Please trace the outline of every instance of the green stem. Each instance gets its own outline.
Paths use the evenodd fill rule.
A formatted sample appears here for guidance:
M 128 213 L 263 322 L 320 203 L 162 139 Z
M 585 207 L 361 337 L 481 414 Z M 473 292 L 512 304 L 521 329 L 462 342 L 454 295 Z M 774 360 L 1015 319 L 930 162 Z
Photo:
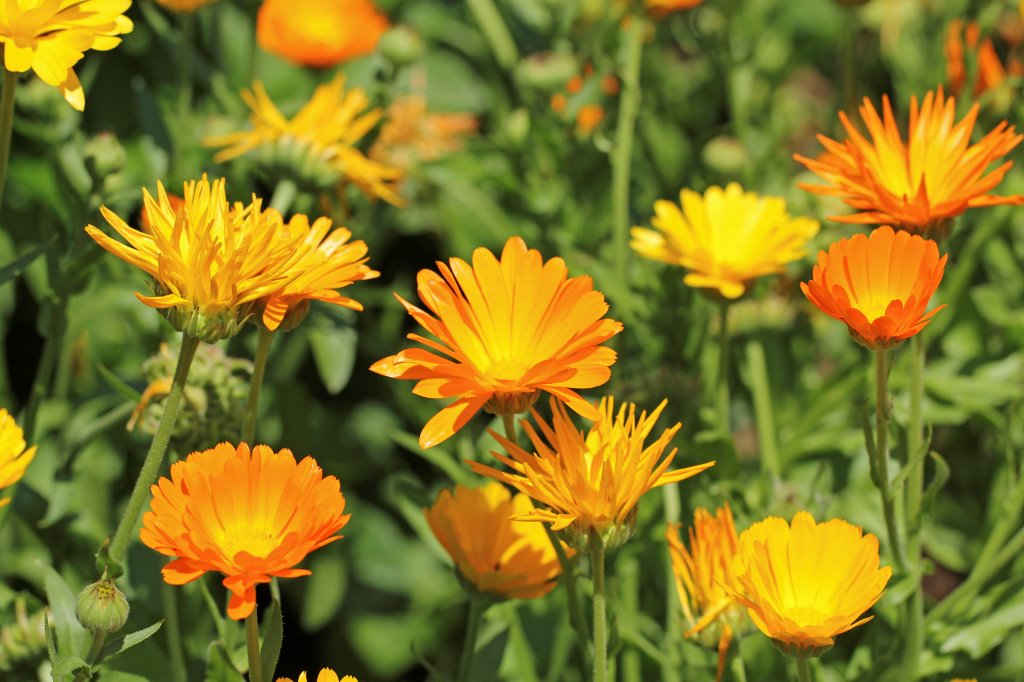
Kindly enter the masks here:
M 133 489 L 127 506 L 110 544 L 109 553 L 111 559 L 117 563 L 123 563 L 129 543 L 134 534 L 151 486 L 159 474 L 181 404 L 186 381 L 193 358 L 200 342 L 198 338 L 183 333 L 178 358 L 171 389 L 164 403 L 164 408 L 161 420 Z
M 662 650 L 664 654 L 660 662 L 661 678 L 662 682 L 677 682 L 680 678 L 680 668 L 678 642 L 680 641 L 678 634 L 683 631 L 680 610 L 678 606 L 678 597 L 671 588 L 665 591 L 665 620 L 663 629 Z M 674 485 L 661 486 L 664 504 L 664 515 L 666 526 L 671 527 L 681 520 L 681 503 L 678 486 Z M 670 557 L 664 552 L 663 559 L 666 582 L 670 586 L 674 584 L 674 573 Z
M 716 399 L 716 403 L 720 431 L 727 439 L 731 437 L 730 418 L 729 358 L 728 302 L 722 301 L 720 308 L 719 343 L 719 372 Z
M 259 328 L 258 343 L 254 360 L 254 369 L 250 384 L 246 414 L 242 434 L 242 442 L 246 443 L 251 447 L 255 447 L 256 423 L 258 417 L 261 388 L 263 383 L 270 348 L 274 337 L 274 333 L 261 324 Z
M 459 665 L 456 682 L 468 682 L 472 679 L 472 670 L 475 653 L 476 644 L 483 614 L 486 609 L 486 605 L 480 598 L 471 595 L 470 597 L 466 630 Z
M 907 566 L 895 512 L 894 497 L 888 471 L 888 431 L 890 414 L 888 388 L 888 349 L 879 348 L 875 350 L 876 362 L 876 401 L 875 442 L 874 454 L 876 459 L 877 485 L 881 495 L 891 550 L 898 568 L 904 572 Z
M 249 682 L 263 682 L 263 677 L 261 664 L 259 634 L 259 627 L 257 613 L 255 607 L 246 619 L 246 631 L 247 647 L 249 670 Z
M 161 593 L 165 623 L 163 629 L 166 633 L 171 681 L 176 682 L 188 682 L 187 667 L 181 631 L 181 626 L 177 596 L 177 588 L 161 581 Z
M 605 682 L 607 674 L 607 640 L 605 590 L 605 550 L 602 541 L 598 538 L 592 538 L 590 556 L 593 581 L 593 647 L 594 651 L 593 672 L 593 682 Z
M 737 641 L 734 646 L 735 652 L 730 663 L 730 668 L 732 672 L 735 682 L 746 682 L 747 680 L 745 665 L 739 649 L 739 642 Z
M 812 682 L 813 679 L 811 673 L 809 659 L 806 657 L 796 657 L 797 676 L 798 682 Z
M 640 595 L 640 569 L 638 559 L 634 556 L 620 555 L 617 571 L 620 599 L 618 603 L 620 621 L 639 622 L 641 618 Z M 642 682 L 643 678 L 640 651 L 636 646 L 627 646 L 622 649 L 621 658 L 621 672 L 620 679 L 624 682 Z
M 579 593 L 575 570 L 575 560 L 569 558 L 557 534 L 552 530 L 548 524 L 543 524 L 558 558 L 562 574 L 562 583 L 565 587 L 568 603 L 570 620 L 576 635 L 577 647 L 581 665 L 586 668 L 589 656 L 587 645 L 589 638 L 589 634 Z
M 777 444 L 771 391 L 763 345 L 758 339 L 751 339 L 746 346 L 747 364 L 751 379 L 751 390 L 755 415 L 755 420 L 760 444 L 762 469 L 775 480 L 781 475 L 781 460 Z
M 925 445 L 922 410 L 924 395 L 924 370 L 926 346 L 920 332 L 912 338 L 910 351 L 909 412 L 906 438 L 908 460 L 913 462 Z M 906 634 L 901 679 L 909 682 L 917 679 L 920 653 L 924 646 L 924 599 L 922 574 L 918 580 L 913 594 L 907 605 Z M 909 565 L 916 566 L 922 562 L 921 518 L 924 484 L 924 473 L 925 459 L 921 460 L 910 469 L 907 481 L 906 504 L 907 556 Z
M 94 631 L 88 654 L 84 660 L 91 666 L 97 662 L 101 654 L 106 637 L 106 633 L 101 631 Z M 88 668 L 81 668 L 76 674 L 74 678 L 74 682 L 84 682 L 92 677 Z
M 291 207 L 298 193 L 298 188 L 295 182 L 289 179 L 280 179 L 276 186 L 269 207 L 274 209 L 283 215 L 286 215 Z
M 622 67 L 622 92 L 614 146 L 611 155 L 612 177 L 612 189 L 613 243 L 616 272 L 621 287 L 628 287 L 628 271 L 630 258 L 629 237 L 631 224 L 629 199 L 634 139 L 641 98 L 641 84 L 640 75 L 642 60 L 643 34 L 646 24 L 640 17 L 634 15 L 624 34 L 625 43 L 623 48 L 624 60 Z
M 502 420 L 506 438 L 514 444 L 518 444 L 515 423 L 515 415 L 511 414 L 502 414 Z
M 18 74 L 4 69 L 3 89 L 0 95 L 0 208 L 2 208 L 5 192 L 7 172 L 8 171 L 14 119 L 15 96 Z
M 466 0 L 469 8 L 489 44 L 498 64 L 505 69 L 511 69 L 519 61 L 519 53 L 512 36 L 507 27 L 502 16 L 492 0 Z
M 24 409 L 21 424 L 26 442 L 31 443 L 35 442 L 38 411 L 41 404 L 48 392 L 63 342 L 63 335 L 58 336 L 47 336 L 44 342 L 41 360 L 36 372 L 30 392 L 28 401 Z

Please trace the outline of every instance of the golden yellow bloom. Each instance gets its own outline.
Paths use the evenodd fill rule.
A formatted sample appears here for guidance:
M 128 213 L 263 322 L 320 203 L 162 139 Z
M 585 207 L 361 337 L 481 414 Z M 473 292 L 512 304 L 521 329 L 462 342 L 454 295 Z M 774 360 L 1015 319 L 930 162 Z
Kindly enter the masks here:
M 328 668 L 324 668 L 319 673 L 315 682 L 339 682 L 339 676 L 332 670 Z M 357 678 L 347 675 L 340 679 L 340 682 L 358 682 Z M 299 676 L 297 682 L 307 682 L 306 672 L 302 672 Z M 275 682 L 292 682 L 291 678 L 286 678 L 280 677 Z
M 269 583 L 272 577 L 291 578 L 309 575 L 310 570 L 293 568 L 311 552 L 342 537 L 334 534 L 350 519 L 344 512 L 345 503 L 337 477 L 325 476 L 313 457 L 306 457 L 297 463 L 290 450 L 273 451 L 265 445 L 258 445 L 250 452 L 249 445 L 222 443 L 212 449 L 194 453 L 171 466 L 170 479 L 163 477 L 152 488 L 151 510 L 143 515 L 142 543 L 166 556 L 178 557 L 162 568 L 164 580 L 171 585 L 187 584 L 211 570 L 224 574 L 223 586 L 231 593 L 227 614 L 238 621 L 247 617 L 256 605 L 255 585 Z
M 474 133 L 478 127 L 476 117 L 470 114 L 458 113 L 428 113 L 426 100 L 422 96 L 408 95 L 394 100 L 387 109 L 386 120 L 369 153 L 371 159 L 392 167 L 407 169 L 417 163 L 430 162 L 461 149 L 465 137 Z
M 533 408 L 531 413 L 540 433 L 525 420 L 521 422 L 536 452 L 532 454 L 497 434 L 493 434 L 506 449 L 508 456 L 495 452 L 491 454 L 513 470 L 505 472 L 477 462 L 469 462 L 474 471 L 513 486 L 547 509 L 536 508 L 515 517 L 520 520 L 550 523 L 555 531 L 571 527 L 571 543 L 578 548 L 584 546 L 591 534 L 596 534 L 610 547 L 621 545 L 631 536 L 638 503 L 643 494 L 653 488 L 686 480 L 713 466 L 714 462 L 668 471 L 677 449 L 662 457 L 671 440 L 682 426 L 678 423 L 667 429 L 651 445 L 644 445 L 668 402 L 664 401 L 651 413 L 642 410 L 637 416 L 635 404 L 625 402 L 616 413 L 613 398 L 603 398 L 598 406 L 599 417 L 586 433 L 576 429 L 563 404 L 551 398 L 553 418 L 549 426 Z
M 656 18 L 662 18 L 672 13 L 693 8 L 701 4 L 704 0 L 645 0 L 645 5 L 648 12 Z
M 388 20 L 370 0 L 303 0 L 296 2 L 289 0 L 264 0 L 257 17 L 257 40 L 262 49 L 302 65 L 324 68 L 373 52 L 380 38 L 389 26 Z
M 695 510 L 693 526 L 689 530 L 689 550 L 679 537 L 680 524 L 674 524 L 667 529 L 666 533 L 677 592 L 688 627 L 684 637 L 699 636 L 702 645 L 713 645 L 717 640 L 718 650 L 717 681 L 722 679 L 728 650 L 733 636 L 745 632 L 751 624 L 744 608 L 725 590 L 726 585 L 736 592 L 741 588 L 734 572 L 734 559 L 740 548 L 731 510 L 728 505 L 724 505 L 712 516 L 704 507 Z
M 1012 163 L 1008 160 L 986 174 L 987 169 L 1017 146 L 1024 137 L 1004 121 L 973 146 L 969 141 L 980 108 L 976 102 L 964 119 L 955 124 L 955 99 L 945 99 L 941 86 L 936 93 L 927 92 L 919 109 L 916 97 L 912 97 L 908 135 L 905 143 L 896 123 L 888 97 L 883 97 L 884 119 L 879 116 L 870 100 L 866 99 L 859 112 L 872 138 L 865 138 L 842 111 L 839 116 L 849 137 L 841 143 L 821 135 L 817 136 L 827 151 L 815 160 L 799 155 L 794 157 L 827 182 L 823 185 L 800 184 L 806 191 L 838 197 L 859 212 L 852 215 L 829 217 L 835 221 L 864 224 L 888 224 L 910 230 L 925 231 L 942 229 L 954 217 L 973 207 L 1024 203 L 1024 195 L 998 196 L 989 194 L 1002 180 Z
M 325 188 L 342 181 L 355 184 L 369 197 L 382 199 L 395 205 L 402 204 L 393 184 L 402 176 L 400 170 L 370 159 L 354 146 L 381 120 L 381 111 L 377 109 L 368 110 L 370 100 L 362 89 L 356 88 L 345 91 L 345 76 L 340 75 L 331 82 L 317 87 L 311 98 L 293 118 L 286 118 L 269 97 L 262 83 L 255 82 L 251 90 L 243 90 L 242 97 L 252 111 L 250 117 L 251 129 L 208 138 L 203 143 L 209 147 L 225 147 L 215 155 L 215 161 L 224 162 L 258 150 L 263 154 L 262 160 L 269 166 L 281 166 L 284 172 L 294 174 L 300 172 L 310 177 L 297 178 Z
M 218 0 L 155 0 L 158 4 L 168 9 L 179 12 L 192 12 L 206 5 L 216 2 Z
M 420 447 L 427 448 L 444 441 L 460 429 L 481 409 L 500 415 L 524 412 L 543 390 L 567 403 L 573 410 L 590 419 L 599 418 L 599 412 L 575 391 L 606 384 L 617 354 L 601 344 L 622 330 L 621 323 L 604 317 L 609 308 L 602 293 L 594 290 L 590 277 L 568 278 L 566 265 L 560 257 L 544 262 L 538 250 L 529 250 L 520 237 L 509 238 L 499 261 L 488 249 L 475 249 L 472 264 L 456 257 L 438 265 L 441 274 L 422 269 L 418 276 L 418 294 L 430 313 L 396 296 L 412 317 L 438 340 L 433 340 L 414 333 L 407 336 L 444 355 L 418 348 L 408 349 L 374 363 L 370 370 L 392 378 L 418 380 L 413 393 L 429 398 L 458 398 L 427 422 L 419 437 Z
M 513 495 L 500 483 L 490 481 L 485 487 L 474 488 L 457 485 L 454 491 L 442 490 L 433 506 L 423 511 L 432 531 L 451 558 L 459 575 L 477 592 L 501 599 L 525 599 L 543 596 L 553 589 L 562 570 L 557 555 L 545 531 L 539 525 L 512 520 L 516 516 L 526 514 L 532 506 L 528 497 L 522 494 Z
M 0 408 L 0 491 L 18 482 L 35 456 L 37 447 L 33 446 L 27 449 L 23 431 L 6 409 Z M 4 506 L 10 502 L 10 498 L 0 498 L 0 507 Z
M 682 190 L 679 205 L 666 200 L 658 200 L 654 205 L 655 217 L 650 220 L 655 229 L 633 227 L 631 247 L 642 256 L 686 268 L 691 271 L 683 280 L 688 286 L 715 289 L 726 299 L 736 299 L 743 295 L 750 281 L 761 276 L 782 272 L 786 264 L 805 256 L 807 241 L 819 231 L 819 224 L 812 219 L 790 217 L 784 199 L 777 197 L 763 197 L 751 192 L 744 192 L 739 184 L 731 183 L 724 189 L 713 185 L 702 195 L 690 190 Z
M 791 525 L 781 518 L 770 517 L 753 525 L 740 535 L 740 550 L 735 560 L 734 570 L 741 589 L 726 587 L 740 603 L 747 607 L 750 617 L 759 629 L 789 653 L 802 656 L 817 655 L 832 646 L 836 636 L 868 621 L 872 617 L 860 618 L 882 595 L 892 573 L 891 567 L 880 567 L 878 539 L 872 534 L 864 535 L 861 529 L 838 518 L 818 524 L 808 512 L 800 511 L 794 517 Z
M 134 25 L 124 14 L 131 4 L 131 0 L 9 0 L 0 4 L 0 43 L 3 47 L 3 62 L 8 71 L 22 73 L 32 69 L 43 82 L 59 88 L 70 105 L 78 111 L 84 110 L 85 100 L 83 89 L 73 68 L 83 57 L 86 50 L 107 51 L 120 44 L 120 35 L 131 31 Z

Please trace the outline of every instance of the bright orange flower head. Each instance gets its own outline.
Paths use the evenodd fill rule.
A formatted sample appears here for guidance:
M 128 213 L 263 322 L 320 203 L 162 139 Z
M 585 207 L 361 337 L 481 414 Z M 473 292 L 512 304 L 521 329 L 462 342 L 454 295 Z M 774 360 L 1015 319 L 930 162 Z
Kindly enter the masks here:
M 648 12 L 655 18 L 662 18 L 672 13 L 694 8 L 702 3 L 704 0 L 645 0 L 645 5 Z
M 141 542 L 164 555 L 177 557 L 162 569 L 164 580 L 171 585 L 183 585 L 212 570 L 224 574 L 223 584 L 231 594 L 227 615 L 236 620 L 245 619 L 256 605 L 255 585 L 270 582 L 271 577 L 292 578 L 311 574 L 309 570 L 293 568 L 311 552 L 342 537 L 334 534 L 349 521 L 338 479 L 332 476 L 324 477 L 318 464 L 309 456 L 297 463 L 289 449 L 276 452 L 261 444 L 252 450 L 245 444 L 222 443 L 212 449 L 194 453 L 171 466 L 170 479 L 163 477 L 152 488 L 151 510 L 144 515 Z
M 27 449 L 23 431 L 6 409 L 0 408 L 0 490 L 15 484 L 21 479 L 36 453 L 36 445 Z M 10 502 L 10 498 L 0 498 L 0 507 L 4 506 Z
M 910 124 L 906 143 L 901 135 L 887 97 L 883 97 L 883 120 L 867 98 L 859 112 L 872 138 L 865 138 L 842 111 L 839 116 L 849 137 L 841 143 L 821 135 L 817 136 L 827 151 L 816 160 L 799 155 L 794 157 L 827 182 L 823 185 L 800 184 L 802 188 L 811 192 L 839 197 L 859 213 L 829 218 L 841 222 L 868 224 L 890 224 L 913 231 L 940 230 L 952 218 L 973 207 L 1024 203 L 1024 195 L 996 196 L 989 193 L 1000 183 L 1012 162 L 1006 161 L 990 172 L 986 172 L 989 166 L 1010 152 L 1024 138 L 1004 121 L 973 146 L 970 141 L 979 108 L 976 102 L 964 120 L 955 123 L 955 98 L 945 99 L 941 86 L 936 93 L 927 93 L 919 109 L 916 97 L 911 99 Z
M 827 252 L 820 251 L 811 281 L 801 284 L 802 292 L 823 312 L 847 324 L 851 334 L 858 342 L 870 348 L 891 347 L 921 331 L 944 305 L 925 313 L 929 301 L 942 279 L 947 256 L 939 257 L 938 247 L 934 241 L 902 231 L 896 232 L 889 226 L 881 226 L 869 235 L 859 234 L 832 244 Z
M 297 2 L 290 0 L 264 0 L 257 17 L 257 40 L 262 49 L 302 65 L 324 68 L 373 52 L 380 38 L 389 26 L 388 18 L 379 11 L 371 0 L 304 0 Z
M 499 259 L 484 247 L 475 250 L 472 264 L 458 258 L 437 264 L 441 274 L 422 269 L 418 276 L 418 294 L 430 313 L 396 296 L 413 318 L 435 337 L 436 341 L 414 333 L 408 336 L 438 352 L 418 348 L 408 349 L 374 363 L 370 370 L 388 377 L 418 380 L 412 392 L 425 398 L 457 398 L 428 422 L 420 434 L 420 445 L 425 449 L 444 441 L 460 429 L 482 408 L 493 414 L 523 413 L 544 390 L 589 419 L 599 419 L 600 413 L 574 390 L 597 387 L 607 382 L 616 353 L 601 344 L 622 330 L 621 323 L 604 317 L 609 308 L 602 293 L 594 290 L 590 276 L 568 278 L 566 265 L 560 257 L 544 261 L 538 250 L 529 250 L 520 237 L 509 238 Z
M 480 489 L 457 485 L 454 491 L 442 490 L 433 506 L 423 511 L 435 536 L 452 559 L 459 574 L 476 591 L 499 599 L 532 598 L 543 596 L 552 590 L 561 571 L 558 557 L 545 531 L 536 524 L 512 520 L 516 516 L 525 515 L 532 507 L 529 498 L 522 494 L 512 495 L 504 485 L 492 481 Z

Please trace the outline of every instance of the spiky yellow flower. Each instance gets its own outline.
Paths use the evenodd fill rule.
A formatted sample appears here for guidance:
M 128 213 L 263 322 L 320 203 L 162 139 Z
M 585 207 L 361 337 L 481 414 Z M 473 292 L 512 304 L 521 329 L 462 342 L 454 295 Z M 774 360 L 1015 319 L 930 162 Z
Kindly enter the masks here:
M 787 264 L 805 256 L 807 241 L 819 231 L 819 223 L 807 218 L 794 218 L 787 213 L 785 201 L 779 197 L 763 197 L 751 192 L 744 192 L 739 184 L 731 183 L 724 189 L 713 185 L 702 195 L 687 189 L 682 190 L 679 205 L 663 199 L 654 204 L 653 229 L 633 227 L 631 247 L 642 256 L 685 268 L 690 271 L 683 280 L 692 287 L 713 289 L 727 299 L 736 299 L 743 295 L 752 280 L 762 276 L 782 272 Z
M 944 230 L 949 220 L 970 208 L 1006 204 L 1024 204 L 1024 195 L 998 196 L 990 193 L 1002 180 L 1013 162 L 1006 161 L 988 173 L 988 168 L 1015 148 L 1024 137 L 1004 121 L 977 143 L 971 145 L 970 140 L 979 109 L 977 102 L 963 120 L 955 123 L 955 99 L 945 98 L 941 86 L 936 93 L 927 92 L 919 108 L 916 97 L 911 98 L 909 126 L 905 143 L 898 127 L 888 97 L 883 96 L 883 119 L 868 98 L 860 108 L 860 115 L 871 136 L 871 141 L 864 137 L 842 111 L 839 116 L 849 138 L 841 142 L 819 135 L 826 152 L 815 160 L 796 154 L 796 159 L 826 181 L 825 185 L 800 184 L 807 191 L 841 198 L 859 213 L 829 218 L 841 222 L 865 224 L 887 224 L 914 231 Z
M 457 257 L 437 264 L 441 274 L 422 269 L 418 276 L 418 294 L 430 313 L 397 297 L 404 307 L 437 341 L 413 333 L 408 336 L 443 355 L 418 348 L 408 349 L 374 363 L 370 370 L 392 378 L 418 380 L 412 392 L 429 398 L 458 398 L 426 423 L 418 440 L 424 449 L 448 439 L 482 408 L 493 414 L 509 415 L 525 412 L 542 390 L 558 398 L 582 415 L 595 420 L 600 413 L 574 390 L 592 388 L 607 383 L 617 354 L 602 344 L 623 329 L 619 322 L 604 317 L 610 307 L 587 276 L 568 278 L 565 262 L 557 257 L 544 262 L 539 251 L 529 249 L 519 236 L 508 239 L 499 261 L 487 248 L 474 251 L 472 265 Z
M 663 456 L 671 440 L 682 426 L 678 423 L 667 429 L 650 445 L 644 444 L 668 402 L 664 400 L 652 413 L 637 412 L 635 404 L 625 402 L 616 412 L 613 398 L 603 398 L 598 406 L 599 417 L 587 432 L 577 430 L 564 405 L 551 398 L 552 421 L 549 426 L 533 408 L 531 413 L 540 433 L 525 419 L 521 422 L 535 450 L 532 454 L 505 438 L 493 433 L 509 454 L 491 453 L 513 471 L 505 472 L 477 462 L 469 463 L 475 472 L 509 484 L 532 498 L 534 502 L 547 508 L 536 508 L 515 517 L 520 520 L 550 523 L 554 531 L 570 527 L 569 537 L 574 547 L 581 548 L 595 533 L 610 548 L 624 543 L 631 536 L 639 500 L 649 489 L 686 480 L 713 466 L 714 462 L 668 471 L 677 449 Z
M 323 668 L 318 674 L 315 682 L 339 682 L 339 676 L 332 670 L 328 668 Z M 340 679 L 340 682 L 359 682 L 354 676 L 347 675 Z M 302 672 L 299 676 L 297 682 L 307 682 L 307 677 L 306 672 Z M 290 678 L 280 677 L 275 682 L 293 682 Z
M 78 111 L 84 110 L 85 100 L 83 89 L 73 68 L 83 57 L 86 50 L 107 51 L 120 44 L 120 35 L 130 32 L 134 24 L 124 15 L 132 0 L 9 0 L 0 4 L 0 43 L 3 47 L 4 66 L 8 71 L 22 73 L 32 69 L 43 82 L 60 89 L 68 103 Z
M 354 184 L 371 198 L 379 198 L 396 205 L 402 203 L 393 185 L 401 176 L 400 170 L 368 158 L 356 145 L 371 131 L 381 118 L 381 109 L 368 109 L 371 101 L 361 88 L 345 89 L 345 77 L 340 75 L 332 81 L 317 88 L 307 103 L 290 119 L 284 116 L 268 95 L 262 83 L 254 83 L 251 90 L 243 90 L 242 97 L 251 109 L 250 121 L 251 129 L 208 138 L 203 143 L 209 147 L 225 147 L 214 156 L 217 161 L 224 162 L 258 150 L 263 163 L 321 188 L 331 187 L 341 181 Z
M 219 1 L 217 0 L 155 0 L 158 4 L 168 9 L 179 12 L 192 12 L 204 6 Z
M 479 593 L 502 599 L 525 599 L 543 596 L 552 590 L 561 571 L 559 559 L 548 537 L 541 526 L 511 519 L 529 512 L 532 506 L 528 497 L 522 494 L 512 495 L 504 485 L 492 481 L 480 489 L 457 485 L 453 492 L 447 489 L 442 490 L 433 506 L 423 511 L 435 536 L 452 559 L 460 577 Z
M 892 573 L 891 567 L 880 567 L 879 544 L 876 537 L 838 518 L 818 524 L 808 512 L 802 511 L 794 515 L 791 526 L 782 518 L 770 517 L 753 525 L 740 535 L 740 550 L 735 560 L 734 569 L 740 588 L 725 587 L 746 608 L 755 625 L 787 652 L 799 656 L 818 655 L 833 645 L 835 637 L 870 620 L 861 616 L 881 597 Z
M 22 429 L 6 409 L 0 408 L 0 491 L 16 483 L 21 479 L 36 453 L 36 445 L 26 449 L 26 443 Z M 10 502 L 10 498 L 0 498 L 0 507 L 4 506 Z
M 470 114 L 458 113 L 433 113 L 428 111 L 426 99 L 416 94 L 397 98 L 388 106 L 385 122 L 369 154 L 372 159 L 393 167 L 407 169 L 418 163 L 430 162 L 461 149 L 465 137 L 474 133 L 478 126 L 476 117 Z
M 371 0 L 303 0 L 296 2 L 289 0 L 264 0 L 257 17 L 256 37 L 260 46 L 267 51 L 302 65 L 324 68 L 373 52 L 380 38 L 389 27 L 389 22 Z

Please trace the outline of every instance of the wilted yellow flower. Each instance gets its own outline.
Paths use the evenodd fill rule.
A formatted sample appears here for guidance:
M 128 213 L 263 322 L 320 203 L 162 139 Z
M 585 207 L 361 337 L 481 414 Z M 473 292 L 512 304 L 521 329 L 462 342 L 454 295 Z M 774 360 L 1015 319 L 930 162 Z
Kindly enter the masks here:
M 552 590 L 561 571 L 557 555 L 545 531 L 536 524 L 511 519 L 527 513 L 533 507 L 528 497 L 522 494 L 512 495 L 501 483 L 489 482 L 485 487 L 474 488 L 457 485 L 454 491 L 442 490 L 433 506 L 423 511 L 432 531 L 453 561 L 460 577 L 479 593 L 502 599 L 541 597 Z
M 107 51 L 119 45 L 122 39 L 117 36 L 132 31 L 133 23 L 124 15 L 132 0 L 9 0 L 0 4 L 0 43 L 3 47 L 3 62 L 8 71 L 22 73 L 32 69 L 43 82 L 59 88 L 70 105 L 78 111 L 84 110 L 85 100 L 83 89 L 73 68 L 83 57 L 86 50 Z
M 204 6 L 219 1 L 217 0 L 155 0 L 158 4 L 168 9 L 179 12 L 192 12 Z
M 475 115 L 461 113 L 428 113 L 426 100 L 417 94 L 394 99 L 388 108 L 385 121 L 376 140 L 370 150 L 369 156 L 376 161 L 394 167 L 407 169 L 417 163 L 429 162 L 461 149 L 465 137 L 474 133 L 478 127 Z
M 402 203 L 393 185 L 401 176 L 401 170 L 370 159 L 354 146 L 381 120 L 381 110 L 368 108 L 371 101 L 360 87 L 345 91 L 345 77 L 340 75 L 329 83 L 319 86 L 309 100 L 293 118 L 286 118 L 269 97 L 262 83 L 255 82 L 251 90 L 242 91 L 242 97 L 252 110 L 250 117 L 251 129 L 207 138 L 204 145 L 224 148 L 216 154 L 215 160 L 222 162 L 259 150 L 268 166 L 281 166 L 283 171 L 322 188 L 330 187 L 341 181 L 356 184 L 368 197 L 381 199 L 396 205 Z
M 633 227 L 631 247 L 642 256 L 689 269 L 683 281 L 691 287 L 716 289 L 725 299 L 736 299 L 743 295 L 751 280 L 766 275 L 782 272 L 786 264 L 805 256 L 807 241 L 819 232 L 819 222 L 806 218 L 794 218 L 787 214 L 785 200 L 780 197 L 763 197 L 751 192 L 744 192 L 739 184 L 731 183 L 724 189 L 713 185 L 702 195 L 687 189 L 682 190 L 679 205 L 666 200 L 658 200 L 654 205 L 655 217 L 650 221 L 655 229 Z
M 0 490 L 12 485 L 20 480 L 24 474 L 26 469 L 36 454 L 36 445 L 26 449 L 23 431 L 6 409 L 0 408 Z M 0 508 L 10 502 L 10 498 L 0 498 Z
M 328 668 L 324 668 L 319 673 L 315 682 L 339 682 L 339 676 L 332 670 Z M 340 679 L 340 682 L 358 682 L 357 678 L 347 675 Z M 306 672 L 302 672 L 299 676 L 297 682 L 307 682 Z M 280 677 L 275 682 L 292 682 L 291 678 L 286 678 Z

